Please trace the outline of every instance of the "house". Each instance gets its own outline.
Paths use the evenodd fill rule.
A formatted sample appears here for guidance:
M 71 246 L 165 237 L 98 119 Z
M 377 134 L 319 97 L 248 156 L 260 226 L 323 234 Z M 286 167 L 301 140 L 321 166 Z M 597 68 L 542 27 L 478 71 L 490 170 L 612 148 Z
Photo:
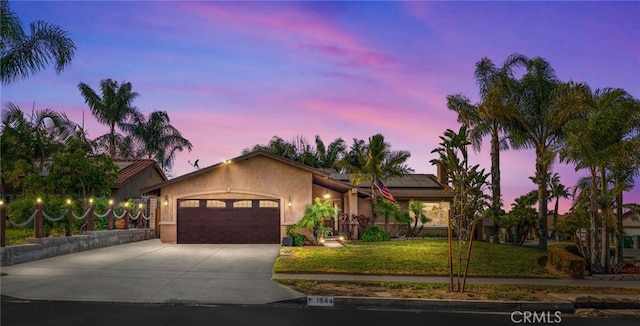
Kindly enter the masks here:
M 623 214 L 623 218 L 622 222 L 624 233 L 629 236 L 640 236 L 640 212 L 631 210 L 629 210 Z
M 162 170 L 154 160 L 148 159 L 114 159 L 113 162 L 118 168 L 118 176 L 111 187 L 111 198 L 116 202 L 122 202 L 131 198 L 141 198 L 141 194 L 140 189 L 148 186 L 166 181 L 167 178 Z
M 161 201 L 159 229 L 161 241 L 165 243 L 279 243 L 286 232 L 286 227 L 299 221 L 303 216 L 307 205 L 312 203 L 314 198 L 329 198 L 339 209 L 348 214 L 361 214 L 371 216 L 371 195 L 366 185 L 353 186 L 348 181 L 348 176 L 321 170 L 262 151 L 255 151 L 140 190 L 145 194 Z M 413 175 L 396 180 L 390 180 L 388 186 L 397 198 L 400 205 L 406 206 L 410 199 L 426 201 L 431 214 L 437 217 L 448 216 L 450 198 L 444 191 L 445 187 L 431 175 Z M 442 221 L 436 220 L 433 225 L 441 225 Z

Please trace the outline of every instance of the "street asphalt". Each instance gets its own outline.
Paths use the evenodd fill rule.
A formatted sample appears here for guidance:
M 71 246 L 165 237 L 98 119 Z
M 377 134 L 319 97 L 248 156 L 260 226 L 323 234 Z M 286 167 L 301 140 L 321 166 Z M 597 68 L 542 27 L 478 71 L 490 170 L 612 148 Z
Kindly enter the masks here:
M 261 304 L 281 302 L 304 303 L 305 295 L 276 283 L 272 279 L 348 280 L 419 282 L 450 282 L 448 277 L 382 276 L 362 275 L 296 274 L 273 274 L 272 269 L 280 249 L 280 245 L 254 245 L 232 244 L 186 245 L 164 244 L 155 239 L 70 254 L 1 268 L 1 272 L 8 274 L 0 278 L 0 292 L 3 296 L 26 300 L 149 303 L 226 304 Z M 352 305 L 374 305 L 411 307 L 427 303 L 444 309 L 448 307 L 457 310 L 472 306 L 506 310 L 512 310 L 524 303 L 466 302 L 411 300 L 395 298 L 336 298 L 336 302 Z M 536 284 L 609 287 L 640 287 L 638 280 L 623 281 L 554 279 L 510 279 L 468 278 L 467 284 Z M 539 308 L 570 310 L 573 306 L 564 298 L 557 302 L 545 303 L 529 303 Z M 630 300 L 640 305 L 640 296 Z

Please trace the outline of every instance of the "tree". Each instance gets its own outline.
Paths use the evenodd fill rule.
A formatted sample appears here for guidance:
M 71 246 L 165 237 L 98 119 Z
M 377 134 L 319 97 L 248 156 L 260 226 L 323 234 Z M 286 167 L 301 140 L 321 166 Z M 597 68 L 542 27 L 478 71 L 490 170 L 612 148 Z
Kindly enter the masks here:
M 431 220 L 424 212 L 424 206 L 422 202 L 412 200 L 409 204 L 409 210 L 413 215 L 413 226 L 409 228 L 409 235 L 416 236 L 420 234 L 425 224 L 431 222 Z M 418 221 L 420 222 L 420 229 L 417 231 Z
M 508 127 L 509 135 L 512 140 L 512 147 L 516 149 L 533 149 L 536 156 L 535 169 L 536 167 L 535 181 L 538 187 L 538 212 L 540 217 L 539 234 L 539 245 L 540 249 L 546 250 L 548 233 L 547 216 L 548 211 L 547 204 L 547 176 L 556 156 L 558 147 L 564 135 L 563 128 L 567 122 L 576 118 L 580 112 L 581 107 L 564 100 L 564 93 L 571 88 L 566 84 L 562 84 L 558 79 L 552 67 L 545 59 L 538 57 L 531 59 L 522 56 L 518 62 L 526 66 L 526 72 L 517 83 L 513 96 L 514 106 L 508 110 L 499 111 L 499 114 Z
M 554 209 L 553 214 L 553 224 L 554 228 L 553 232 L 554 236 L 557 232 L 556 225 L 558 221 L 559 211 L 559 201 L 561 197 L 566 199 L 570 196 L 569 189 L 564 184 L 560 183 L 560 177 L 558 173 L 554 173 L 551 177 L 549 182 L 550 188 L 549 192 L 551 200 L 555 199 Z
M 309 143 L 306 138 L 299 136 L 290 141 L 286 141 L 282 138 L 278 136 L 274 136 L 267 145 L 254 145 L 253 147 L 244 149 L 241 153 L 246 154 L 258 150 L 262 150 L 312 167 L 330 169 L 335 168 L 336 163 L 343 157 L 346 150 L 346 147 L 342 138 L 338 138 L 326 146 L 319 135 L 315 135 L 315 146 Z
M 621 193 L 630 188 L 629 184 L 621 180 L 627 179 L 623 175 L 631 176 L 637 173 L 640 166 L 640 152 L 637 145 L 640 141 L 638 118 L 638 102 L 622 89 L 598 89 L 593 93 L 586 83 L 573 86 L 573 101 L 579 103 L 586 108 L 585 113 L 580 119 L 575 119 L 565 126 L 567 136 L 561 155 L 562 160 L 576 163 L 576 170 L 585 169 L 589 171 L 590 176 L 588 192 L 589 196 L 588 208 L 590 219 L 589 259 L 590 267 L 593 272 L 610 272 L 609 245 L 609 228 L 614 219 L 613 208 L 616 203 L 621 207 Z M 601 242 L 598 238 L 599 233 L 603 234 Z M 616 177 L 611 176 L 618 173 Z
M 307 229 L 312 232 L 314 244 L 318 244 L 319 236 L 326 236 L 331 234 L 332 230 L 323 225 L 323 221 L 328 218 L 336 218 L 337 214 L 336 210 L 330 200 L 323 201 L 319 198 L 316 198 L 313 204 L 307 205 L 304 215 L 301 220 L 296 223 L 296 226 Z
M 165 171 L 172 167 L 176 151 L 181 152 L 186 148 L 190 152 L 194 146 L 186 139 L 182 135 L 175 127 L 171 125 L 167 111 L 153 111 L 146 119 L 143 114 L 135 115 L 131 124 L 125 124 L 125 129 L 131 130 L 131 138 L 139 141 L 140 145 L 141 154 L 148 159 L 154 159 Z
M 487 185 L 487 179 L 489 175 L 479 168 L 479 165 L 469 166 L 467 148 L 470 144 L 466 125 L 462 125 L 457 133 L 451 129 L 447 129 L 441 138 L 440 146 L 431 152 L 437 154 L 438 158 L 430 160 L 432 164 L 444 167 L 447 172 L 448 183 L 453 196 L 452 215 L 449 220 L 449 262 L 451 282 L 449 290 L 454 291 L 453 276 L 454 268 L 452 246 L 452 232 L 456 230 L 458 241 L 458 252 L 457 291 L 462 292 L 464 291 L 476 225 L 487 205 L 488 196 L 484 192 Z M 461 266 L 465 261 L 465 267 Z M 463 253 L 465 246 L 467 250 Z
M 126 122 L 140 114 L 137 109 L 133 106 L 133 101 L 140 95 L 132 90 L 132 84 L 126 81 L 119 86 L 117 82 L 110 79 L 105 79 L 100 82 L 101 92 L 101 97 L 88 85 L 81 82 L 78 86 L 80 92 L 95 118 L 100 123 L 109 126 L 109 133 L 103 136 L 108 139 L 109 149 L 109 155 L 111 159 L 116 158 L 116 151 L 117 137 L 116 126 L 124 130 L 131 125 Z
M 26 114 L 17 106 L 9 102 L 2 114 L 2 134 L 0 141 L 2 148 L 1 172 L 2 182 L 2 196 L 5 196 L 6 185 L 11 185 L 15 188 L 21 188 L 24 193 L 30 187 L 38 188 L 40 184 L 36 182 L 45 168 L 45 160 L 64 148 L 64 144 L 72 134 L 76 125 L 68 119 L 65 114 L 61 114 L 49 109 L 37 110 L 33 109 L 31 114 Z
M 72 150 L 54 155 L 52 164 L 50 168 L 45 182 L 49 193 L 55 193 L 83 200 L 86 203 L 90 197 L 106 197 L 110 195 L 110 187 L 116 179 L 118 175 L 118 168 L 109 158 L 104 155 L 89 157 L 86 152 L 80 147 Z
M 391 151 L 391 145 L 384 140 L 384 136 L 379 133 L 370 137 L 368 143 L 354 138 L 352 146 L 343 159 L 336 164 L 336 167 L 351 174 L 351 184 L 358 185 L 365 183 L 369 185 L 372 197 L 372 211 L 374 220 L 377 216 L 377 194 L 375 188 L 375 182 L 376 178 L 383 182 L 388 180 L 393 177 L 403 176 L 413 171 L 406 163 L 411 154 L 407 151 Z M 389 218 L 385 215 L 385 230 L 388 230 Z
M 484 57 L 476 63 L 475 78 L 478 85 L 482 103 L 474 104 L 465 96 L 461 94 L 447 96 L 447 107 L 458 114 L 457 120 L 470 128 L 469 137 L 475 151 L 480 151 L 482 140 L 485 136 L 490 135 L 491 148 L 490 150 L 491 162 L 492 218 L 495 226 L 500 215 L 502 206 L 500 178 L 500 150 L 508 148 L 503 137 L 505 130 L 505 124 L 497 112 L 509 110 L 512 104 L 511 100 L 514 84 L 513 69 L 521 60 L 521 56 L 514 54 L 506 60 L 501 68 L 496 67 L 490 59 Z M 494 243 L 498 243 L 498 230 L 497 226 L 494 230 Z
M 297 161 L 297 150 L 295 146 L 291 143 L 286 141 L 282 138 L 278 136 L 274 136 L 267 145 L 255 145 L 251 148 L 244 149 L 242 153 L 246 154 L 250 153 L 254 151 L 261 150 L 292 160 Z
M 534 192 L 534 196 L 527 194 L 515 199 L 510 212 L 506 214 L 505 218 L 503 218 L 501 222 L 503 227 L 516 228 L 511 241 L 506 241 L 518 245 L 522 245 L 530 229 L 538 224 L 538 214 L 535 209 L 531 207 L 537 200 Z
M 319 135 L 315 135 L 315 143 L 316 163 L 313 167 L 322 168 L 335 168 L 337 162 L 342 158 L 346 151 L 346 146 L 342 138 L 338 138 L 333 141 L 326 147 Z
M 42 21 L 37 21 L 30 24 L 30 35 L 26 34 L 19 18 L 10 7 L 7 0 L 0 0 L 0 78 L 3 85 L 8 85 L 20 79 L 25 79 L 45 68 L 49 63 L 53 62 L 57 73 L 62 72 L 71 62 L 74 56 L 76 48 L 68 33 L 58 26 Z

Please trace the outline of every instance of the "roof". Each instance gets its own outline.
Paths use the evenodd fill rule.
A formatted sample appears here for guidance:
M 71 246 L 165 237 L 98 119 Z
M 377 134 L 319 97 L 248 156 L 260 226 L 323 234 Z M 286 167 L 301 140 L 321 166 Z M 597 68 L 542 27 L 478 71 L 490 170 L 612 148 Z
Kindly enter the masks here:
M 173 184 L 181 182 L 185 180 L 205 174 L 230 162 L 236 162 L 250 159 L 259 156 L 267 157 L 304 170 L 312 173 L 314 183 L 338 192 L 346 192 L 353 188 L 350 182 L 349 174 L 343 173 L 339 173 L 334 170 L 328 169 L 318 169 L 262 150 L 258 150 L 232 159 L 225 162 L 221 162 L 161 183 L 157 184 L 141 189 L 143 193 L 159 193 L 160 188 Z M 436 181 L 436 177 L 432 174 L 411 174 L 392 178 L 385 182 L 387 186 L 392 192 L 395 198 L 400 199 L 417 199 L 421 198 L 440 199 L 451 199 L 451 195 L 445 191 L 446 186 L 441 184 Z M 370 196 L 369 187 L 368 182 L 358 185 L 358 192 L 359 196 Z
M 144 159 L 138 159 L 136 160 L 113 160 L 114 164 L 119 168 L 118 175 L 117 179 L 114 182 L 114 187 L 117 188 L 122 186 L 131 180 L 145 171 L 150 168 L 155 168 L 160 174 L 165 181 L 167 179 L 162 170 L 159 168 L 154 160 Z
M 261 150 L 257 150 L 250 153 L 239 156 L 235 158 L 206 167 L 170 180 L 141 189 L 143 193 L 149 193 L 156 192 L 161 188 L 173 184 L 201 175 L 205 174 L 228 163 L 247 160 L 259 156 L 264 156 L 287 164 L 310 172 L 315 176 L 318 176 L 322 178 L 327 178 L 329 175 L 323 171 L 295 161 Z
M 432 174 L 410 174 L 398 177 L 394 177 L 384 182 L 389 189 L 398 188 L 423 188 L 444 189 L 444 186 L 436 181 L 436 177 Z M 329 178 L 345 182 L 350 182 L 350 178 L 348 173 L 339 173 L 335 172 L 330 174 Z M 358 185 L 358 187 L 365 188 L 363 187 L 369 188 L 369 183 L 365 182 Z

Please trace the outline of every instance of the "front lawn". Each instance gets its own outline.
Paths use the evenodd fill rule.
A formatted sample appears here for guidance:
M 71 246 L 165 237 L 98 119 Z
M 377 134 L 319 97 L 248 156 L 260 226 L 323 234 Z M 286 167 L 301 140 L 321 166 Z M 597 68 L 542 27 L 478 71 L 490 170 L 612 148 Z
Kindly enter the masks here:
M 283 247 L 274 267 L 274 273 L 328 273 L 351 274 L 388 275 L 449 276 L 448 259 L 448 242 L 444 240 L 417 240 L 415 241 L 395 241 L 364 243 L 346 243 L 344 248 L 308 247 Z M 478 241 L 474 243 L 469 269 L 469 276 L 478 277 L 523 278 L 550 278 L 555 277 L 547 272 L 543 265 L 546 253 L 537 249 L 527 248 Z
M 8 227 L 5 229 L 6 241 L 6 246 L 19 245 L 24 244 L 28 242 L 28 240 L 34 238 L 34 232 L 33 228 L 13 228 Z

